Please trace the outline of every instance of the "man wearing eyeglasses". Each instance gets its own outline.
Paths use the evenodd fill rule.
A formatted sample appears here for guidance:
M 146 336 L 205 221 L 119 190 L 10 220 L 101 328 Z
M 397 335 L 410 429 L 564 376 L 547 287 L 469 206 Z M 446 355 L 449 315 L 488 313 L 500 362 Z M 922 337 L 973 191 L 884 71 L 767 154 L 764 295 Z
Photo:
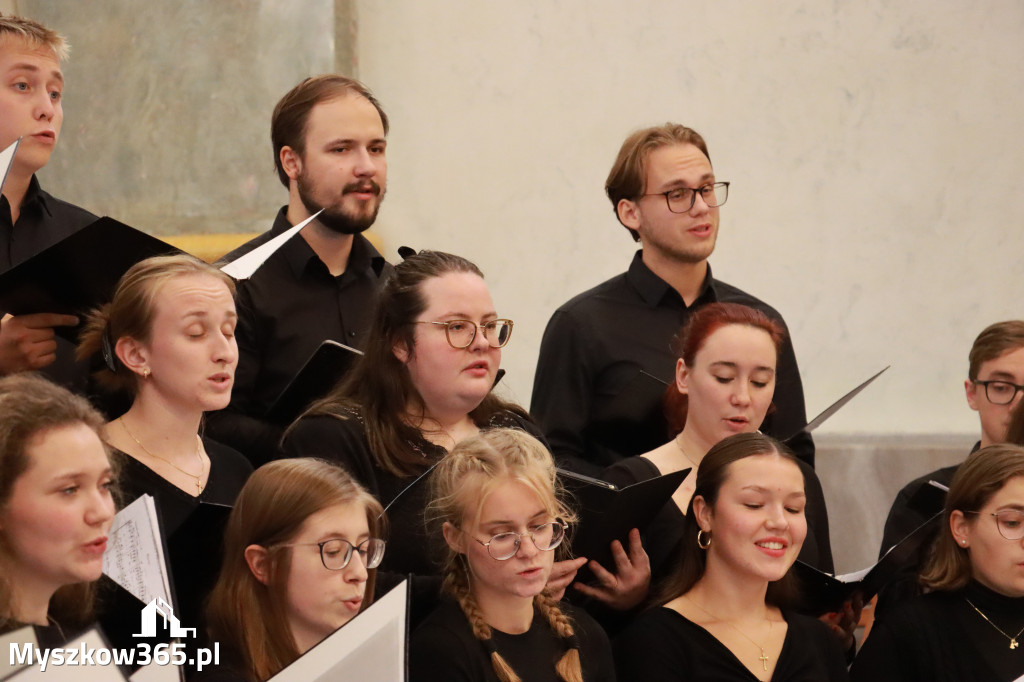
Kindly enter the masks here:
M 1005 441 L 1012 413 L 1020 402 L 1024 384 L 1024 321 L 1012 320 L 992 324 L 979 334 L 970 350 L 968 378 L 964 384 L 968 405 L 979 414 L 981 436 L 970 452 Z M 932 486 L 932 481 L 948 489 L 959 465 L 954 465 L 936 470 L 912 481 L 899 492 L 887 517 L 879 557 L 883 555 L 912 532 L 942 510 L 945 497 L 943 489 Z M 915 578 L 924 561 L 930 542 L 926 543 L 907 565 L 906 571 L 880 593 L 876 609 L 876 618 L 900 601 L 921 593 Z
M 729 183 L 716 178 L 704 140 L 695 130 L 671 123 L 634 132 L 624 141 L 606 182 L 606 191 L 619 221 L 640 245 L 627 272 L 573 298 L 554 312 L 542 340 L 530 407 L 561 464 L 590 475 L 621 459 L 654 449 L 670 439 L 661 405 L 666 385 L 673 381 L 676 359 L 669 345 L 693 310 L 712 302 L 733 302 L 755 307 L 786 326 L 778 312 L 760 300 L 713 277 L 708 260 L 714 249 L 719 226 L 719 210 L 729 196 Z M 762 431 L 784 439 L 801 430 L 806 422 L 803 392 L 792 344 L 787 340 L 779 359 L 773 413 L 764 421 Z M 804 434 L 789 443 L 803 459 L 813 464 L 814 448 L 809 435 Z

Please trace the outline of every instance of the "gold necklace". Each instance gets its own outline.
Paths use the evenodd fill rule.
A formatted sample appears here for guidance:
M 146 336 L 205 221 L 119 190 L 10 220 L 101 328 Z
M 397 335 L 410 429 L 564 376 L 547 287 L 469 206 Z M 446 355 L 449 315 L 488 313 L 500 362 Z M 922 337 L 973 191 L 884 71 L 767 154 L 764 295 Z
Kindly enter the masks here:
M 768 661 L 771 659 L 765 654 L 765 650 L 763 646 L 755 641 L 739 628 L 728 621 L 722 620 L 699 605 L 693 599 L 686 595 L 683 598 L 714 620 L 725 624 L 732 628 L 757 647 L 759 648 L 761 654 L 759 659 L 762 663 L 764 671 L 768 672 Z M 768 637 L 770 638 L 773 625 L 773 621 L 766 617 L 769 624 L 769 628 Z
M 179 467 L 171 461 L 148 450 L 142 443 L 129 429 L 123 415 L 117 419 L 121 424 L 127 435 L 149 456 L 164 462 L 178 471 L 194 479 L 197 490 L 197 496 L 202 493 L 203 487 L 201 482 L 201 478 L 205 467 L 201 454 L 201 438 L 197 435 L 197 442 L 195 454 L 200 465 L 199 476 L 192 473 Z
M 675 444 L 681 453 L 694 467 L 694 474 L 699 467 L 700 463 L 692 459 L 686 450 L 683 446 L 681 440 L 682 432 L 680 432 L 674 439 Z
M 1008 639 L 1010 643 L 1009 646 L 1010 650 L 1018 648 L 1019 643 L 1018 643 L 1017 639 L 1024 631 L 1024 627 L 1013 636 L 1012 637 L 1005 632 L 994 623 L 977 607 L 968 599 L 965 598 L 968 604 L 987 622 L 1000 633 Z

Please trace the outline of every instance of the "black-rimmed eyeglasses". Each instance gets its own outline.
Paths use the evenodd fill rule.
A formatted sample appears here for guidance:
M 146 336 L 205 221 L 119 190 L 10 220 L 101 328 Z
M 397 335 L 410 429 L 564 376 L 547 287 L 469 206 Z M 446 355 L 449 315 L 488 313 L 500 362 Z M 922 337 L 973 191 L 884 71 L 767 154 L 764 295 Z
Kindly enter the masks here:
M 566 524 L 559 520 L 534 526 L 525 533 L 520 534 L 512 531 L 495 534 L 486 542 L 473 538 L 477 542 L 486 547 L 489 555 L 496 560 L 502 561 L 512 558 L 518 552 L 523 538 L 528 536 L 538 549 L 544 551 L 551 551 L 561 544 L 565 536 Z
M 643 194 L 643 196 L 654 196 L 661 195 L 665 197 L 669 211 L 675 213 L 687 213 L 694 207 L 698 193 L 708 207 L 718 207 L 724 204 L 727 199 L 730 182 L 723 182 L 709 183 L 698 188 L 679 187 L 665 192 Z
M 354 553 L 358 552 L 366 569 L 373 569 L 379 566 L 384 556 L 386 544 L 384 540 L 376 538 L 368 538 L 356 546 L 344 539 L 333 539 L 317 543 L 297 543 L 278 545 L 280 547 L 319 546 L 321 559 L 325 568 L 334 571 L 341 570 L 348 566 Z
M 447 343 L 454 348 L 459 349 L 468 348 L 476 338 L 477 330 L 481 330 L 490 347 L 495 348 L 502 348 L 509 342 L 514 324 L 511 319 L 496 319 L 480 324 L 467 320 L 433 321 L 417 321 L 416 324 L 430 324 L 445 327 Z
M 1001 536 L 1006 539 L 1011 541 L 1024 539 L 1024 511 L 1011 509 L 1006 509 L 988 514 L 996 519 L 997 528 Z M 975 511 L 973 512 L 962 512 L 965 514 L 973 514 L 980 515 L 983 513 Z
M 1011 404 L 1019 392 L 1024 391 L 1024 385 L 1017 385 L 1011 382 L 997 380 L 977 381 L 973 381 L 974 384 L 984 386 L 986 397 L 992 404 L 1001 405 Z

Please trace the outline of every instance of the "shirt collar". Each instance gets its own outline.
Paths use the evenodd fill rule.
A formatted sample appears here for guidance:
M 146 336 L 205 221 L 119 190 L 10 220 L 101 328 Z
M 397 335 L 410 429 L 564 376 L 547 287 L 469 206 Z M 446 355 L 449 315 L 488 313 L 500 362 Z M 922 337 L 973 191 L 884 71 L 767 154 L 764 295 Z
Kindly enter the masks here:
M 49 195 L 42 190 L 37 177 L 33 174 L 29 185 L 21 205 L 20 211 L 23 212 L 29 207 L 36 203 L 40 206 L 41 210 L 45 212 L 47 216 L 52 217 L 52 210 L 49 204 Z
M 353 238 L 353 242 L 345 274 L 352 273 L 358 276 L 380 278 L 387 261 L 363 235 L 357 233 Z M 314 259 L 326 271 L 326 267 L 306 241 L 300 235 L 296 235 L 280 248 L 292 271 L 297 278 L 301 277 Z M 270 230 L 273 238 L 293 227 L 287 218 L 287 206 L 283 206 L 278 213 Z
M 649 269 L 643 261 L 641 249 L 636 252 L 626 275 L 628 281 L 638 292 L 647 304 L 653 307 L 657 306 L 667 299 L 678 302 L 681 306 L 686 307 L 678 293 L 670 285 Z M 694 303 L 702 304 L 716 302 L 718 298 L 710 264 L 708 264 L 705 278 L 701 286 L 701 291 Z

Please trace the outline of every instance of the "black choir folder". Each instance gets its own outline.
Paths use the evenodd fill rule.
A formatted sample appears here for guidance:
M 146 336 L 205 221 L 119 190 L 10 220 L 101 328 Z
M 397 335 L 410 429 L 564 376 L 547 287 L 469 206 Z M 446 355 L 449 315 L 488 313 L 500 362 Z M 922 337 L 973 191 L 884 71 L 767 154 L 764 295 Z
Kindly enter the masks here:
M 561 469 L 557 470 L 566 489 L 576 498 L 580 519 L 571 544 L 574 555 L 596 560 L 606 569 L 614 570 L 614 562 L 610 546 L 612 541 L 619 540 L 628 552 L 628 532 L 635 527 L 642 532 L 650 523 L 690 472 L 690 467 L 621 488 L 601 480 Z
M 81 315 L 111 299 L 118 280 L 135 263 L 152 256 L 182 253 L 179 248 L 105 216 L 0 275 L 0 310 L 16 315 L 47 312 Z M 77 339 L 77 328 L 61 327 L 56 332 L 73 342 Z
M 408 581 L 404 580 L 366 609 L 271 678 L 269 682 L 333 682 L 337 680 L 362 680 L 378 682 L 403 682 L 406 678 L 406 647 L 408 635 Z
M 266 416 L 269 421 L 279 424 L 290 424 L 313 402 L 327 394 L 330 390 L 347 372 L 359 356 L 363 355 L 362 351 L 332 340 L 324 340 L 282 392 L 268 411 Z
M 839 611 L 845 602 L 858 592 L 866 603 L 899 573 L 915 562 L 923 544 L 931 538 L 942 517 L 941 512 L 932 517 L 887 551 L 877 563 L 866 569 L 845 575 L 833 576 L 798 560 L 793 568 L 798 580 L 802 610 L 809 614 L 818 615 Z

